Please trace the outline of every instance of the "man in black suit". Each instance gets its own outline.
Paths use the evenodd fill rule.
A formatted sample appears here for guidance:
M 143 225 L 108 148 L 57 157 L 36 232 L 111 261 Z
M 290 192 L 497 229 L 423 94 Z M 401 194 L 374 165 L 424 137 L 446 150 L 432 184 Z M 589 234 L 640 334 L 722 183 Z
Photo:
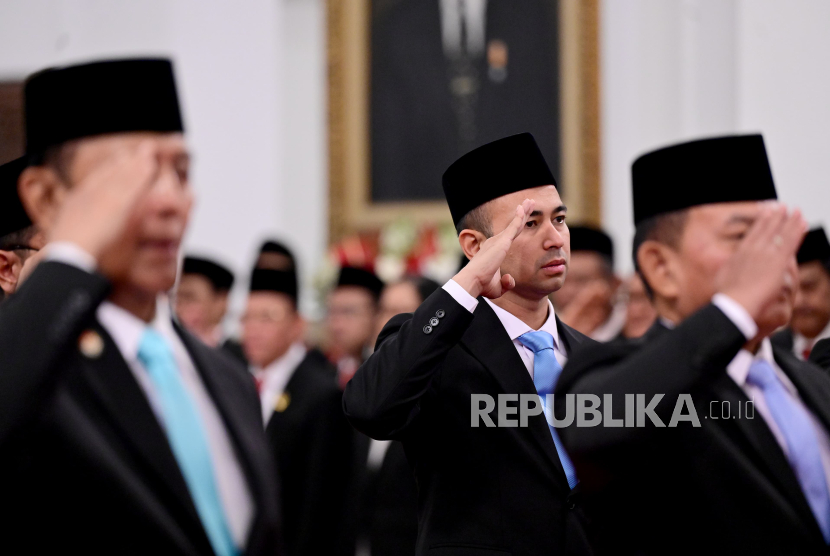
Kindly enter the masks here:
M 29 258 L 35 255 L 44 245 L 44 236 L 32 223 L 21 204 L 18 192 L 18 178 L 27 165 L 26 157 L 21 157 L 0 166 L 0 301 L 15 291 L 20 281 L 23 268 Z
M 262 426 L 254 384 L 244 368 L 225 355 L 202 344 L 174 323 L 165 293 L 175 285 L 178 251 L 193 199 L 188 180 L 188 156 L 170 61 L 129 59 L 93 63 L 39 72 L 25 82 L 27 147 L 32 164 L 20 177 L 20 195 L 29 215 L 49 239 L 44 259 L 0 313 L 0 344 L 3 355 L 0 413 L 0 496 L 3 500 L 4 548 L 8 553 L 50 554 L 74 549 L 89 554 L 269 555 L 280 552 L 278 489 Z
M 240 342 L 226 336 L 222 328 L 222 324 L 227 312 L 229 295 L 234 283 L 234 274 L 227 268 L 218 262 L 201 257 L 187 256 L 184 259 L 175 297 L 175 306 L 176 314 L 184 328 L 193 334 L 210 347 L 219 347 L 247 366 Z
M 294 270 L 253 269 L 249 296 L 243 320 L 243 347 L 251 364 L 260 395 L 263 421 L 271 449 L 275 456 L 282 491 L 281 498 L 284 520 L 286 553 L 291 556 L 333 554 L 338 546 L 339 532 L 343 522 L 344 500 L 351 458 L 350 449 L 351 430 L 341 411 L 341 393 L 334 381 L 334 369 L 321 353 L 308 350 L 303 343 L 305 324 L 297 309 L 297 279 Z
M 551 388 L 564 360 L 579 344 L 592 342 L 559 322 L 547 297 L 565 281 L 569 251 L 565 212 L 552 175 L 531 134 L 523 134 L 502 139 L 476 149 L 455 162 L 444 174 L 443 186 L 463 250 L 472 261 L 453 278 L 425 300 L 414 313 L 395 316 L 380 333 L 375 350 L 347 386 L 343 400 L 344 411 L 356 428 L 376 439 L 401 440 L 417 478 L 419 526 L 416 554 L 590 554 L 580 516 L 578 488 L 571 464 L 542 415 L 541 403 L 523 427 L 493 427 L 470 418 L 477 408 L 476 394 L 504 400 L 515 409 L 520 394 L 538 403 L 538 393 Z
M 601 536 L 598 552 L 610 554 L 810 555 L 827 554 L 830 537 L 830 494 L 827 487 L 830 468 L 830 379 L 818 369 L 771 345 L 768 336 L 789 319 L 795 292 L 796 252 L 807 227 L 800 214 L 774 202 L 776 193 L 761 135 L 712 138 L 668 147 L 641 156 L 633 165 L 633 192 L 636 229 L 634 247 L 636 266 L 654 299 L 659 321 L 639 340 L 601 345 L 572 355 L 556 388 L 556 415 L 567 420 L 566 395 L 597 396 L 604 412 L 602 425 L 590 427 L 574 425 L 559 429 L 583 483 L 588 513 Z
M 792 317 L 788 327 L 774 334 L 771 339 L 774 345 L 790 350 L 799 358 L 806 360 L 811 359 L 811 352 L 817 342 L 830 337 L 830 243 L 823 228 L 819 227 L 808 232 L 797 254 L 798 270 L 798 285 Z

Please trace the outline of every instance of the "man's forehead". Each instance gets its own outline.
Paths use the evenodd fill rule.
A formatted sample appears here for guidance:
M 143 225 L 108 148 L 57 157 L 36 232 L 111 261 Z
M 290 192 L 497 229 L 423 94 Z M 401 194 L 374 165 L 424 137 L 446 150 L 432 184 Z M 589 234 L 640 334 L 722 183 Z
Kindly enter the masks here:
M 742 201 L 740 202 L 718 203 L 701 205 L 691 208 L 690 213 L 695 219 L 712 223 L 728 224 L 735 223 L 747 223 L 753 221 L 762 207 L 770 201 Z
M 550 185 L 521 190 L 499 197 L 492 202 L 500 208 L 508 207 L 511 212 L 526 199 L 531 199 L 535 201 L 535 210 L 551 210 L 561 205 L 561 199 L 555 186 Z

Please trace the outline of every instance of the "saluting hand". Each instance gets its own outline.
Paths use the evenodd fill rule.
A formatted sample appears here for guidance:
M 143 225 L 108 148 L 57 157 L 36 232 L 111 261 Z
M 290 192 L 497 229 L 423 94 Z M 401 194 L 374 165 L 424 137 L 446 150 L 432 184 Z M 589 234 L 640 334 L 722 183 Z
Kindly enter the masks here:
M 498 298 L 506 292 L 515 287 L 515 280 L 509 274 L 501 275 L 500 267 L 513 241 L 522 231 L 536 202 L 527 198 L 521 205 L 517 206 L 514 218 L 503 231 L 489 238 L 482 243 L 479 250 L 465 267 L 452 279 L 474 297 L 481 295 L 491 299 Z
M 799 210 L 788 212 L 785 206 L 776 204 L 764 207 L 734 254 L 722 268 L 716 280 L 717 291 L 724 293 L 743 306 L 753 318 L 761 329 L 780 326 L 787 323 L 763 323 L 766 309 L 778 300 L 786 289 L 792 290 L 797 286 L 794 282 L 795 277 L 795 255 L 807 230 L 807 225 Z
M 76 244 L 98 260 L 108 246 L 115 242 L 125 229 L 131 213 L 142 195 L 150 188 L 159 170 L 156 145 L 152 140 L 145 140 L 135 147 L 121 150 L 82 179 L 68 190 L 49 238 L 51 242 L 66 241 Z

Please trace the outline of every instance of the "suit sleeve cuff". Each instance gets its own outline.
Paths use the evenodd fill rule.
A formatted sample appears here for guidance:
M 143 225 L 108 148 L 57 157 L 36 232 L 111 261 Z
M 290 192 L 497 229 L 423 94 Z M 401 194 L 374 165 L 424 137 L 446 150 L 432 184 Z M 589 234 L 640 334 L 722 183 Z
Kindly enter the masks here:
M 728 296 L 722 293 L 716 293 L 712 299 L 712 303 L 726 315 L 729 319 L 743 334 L 747 340 L 754 339 L 758 332 L 758 327 L 749 313 L 737 302 Z
M 49 261 L 59 262 L 70 265 L 90 273 L 94 273 L 97 266 L 97 262 L 93 256 L 74 243 L 61 241 L 59 242 L 49 243 L 46 247 L 47 251 L 44 260 Z
M 478 304 L 478 300 L 471 295 L 453 280 L 451 279 L 443 285 L 443 289 L 450 294 L 452 298 L 471 313 L 473 313 Z

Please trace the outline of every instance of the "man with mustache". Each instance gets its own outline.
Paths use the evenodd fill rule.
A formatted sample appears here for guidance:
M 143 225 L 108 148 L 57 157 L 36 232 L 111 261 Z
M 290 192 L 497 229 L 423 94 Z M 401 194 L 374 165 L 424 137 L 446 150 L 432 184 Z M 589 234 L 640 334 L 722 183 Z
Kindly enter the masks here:
M 603 345 L 573 354 L 556 388 L 556 413 L 561 419 L 567 411 L 562 395 L 593 396 L 602 402 L 603 424 L 591 427 L 572 425 L 558 429 L 582 479 L 589 515 L 602 535 L 597 552 L 618 555 L 735 555 L 827 554 L 830 535 L 830 379 L 821 370 L 770 344 L 769 336 L 791 316 L 797 273 L 795 256 L 807 227 L 800 213 L 779 205 L 762 136 L 756 135 L 713 138 L 668 147 L 643 155 L 633 163 L 634 249 L 636 267 L 653 298 L 659 320 L 642 339 Z
M 443 176 L 443 187 L 463 251 L 471 260 L 455 277 L 427 298 L 414 313 L 394 316 L 380 333 L 374 354 L 363 364 L 344 390 L 343 408 L 354 427 L 375 439 L 401 440 L 417 479 L 419 526 L 416 554 L 590 554 L 582 522 L 577 476 L 554 431 L 547 424 L 541 408 L 522 426 L 497 426 L 471 418 L 471 405 L 476 395 L 501 396 L 516 412 L 520 393 L 533 402 L 551 391 L 563 364 L 577 346 L 594 343 L 559 321 L 547 296 L 563 286 L 569 259 L 569 237 L 565 210 L 555 180 L 531 134 L 527 133 L 504 138 L 471 151 L 452 164 Z
M 126 59 L 49 69 L 30 76 L 25 85 L 27 151 L 31 165 L 20 176 L 20 195 L 30 217 L 49 239 L 43 260 L 0 313 L 0 349 L 4 357 L 0 379 L 0 495 L 7 553 L 51 554 L 75 549 L 87 554 L 271 555 L 280 551 L 276 482 L 262 427 L 255 386 L 243 367 L 183 331 L 172 319 L 167 294 L 176 281 L 179 248 L 192 205 L 189 164 L 172 67 L 166 59 Z

